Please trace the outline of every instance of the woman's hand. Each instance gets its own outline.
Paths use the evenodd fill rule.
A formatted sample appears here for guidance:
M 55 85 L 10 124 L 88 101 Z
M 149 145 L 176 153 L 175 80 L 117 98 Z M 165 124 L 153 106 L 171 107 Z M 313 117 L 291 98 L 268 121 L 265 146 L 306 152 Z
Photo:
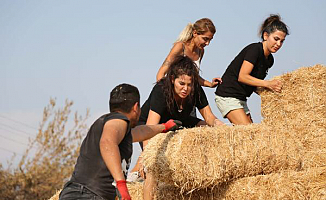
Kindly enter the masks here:
M 282 82 L 279 80 L 277 80 L 273 79 L 275 80 L 266 80 L 266 88 L 267 88 L 275 92 L 281 92 L 282 88 Z
M 216 87 L 217 85 L 222 83 L 222 79 L 218 77 L 217 78 L 213 78 L 210 86 L 212 88 Z
M 217 126 L 224 125 L 224 123 L 218 119 L 215 119 L 214 122 L 214 126 Z

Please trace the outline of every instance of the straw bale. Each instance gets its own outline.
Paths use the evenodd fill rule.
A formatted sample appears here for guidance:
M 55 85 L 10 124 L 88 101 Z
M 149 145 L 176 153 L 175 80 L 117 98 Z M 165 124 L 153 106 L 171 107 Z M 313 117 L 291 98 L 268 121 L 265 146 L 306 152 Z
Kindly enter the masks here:
M 193 192 L 182 193 L 180 189 L 174 186 L 160 184 L 155 193 L 155 200 L 163 200 L 168 199 L 181 200 L 208 200 L 217 199 L 221 200 L 248 199 L 275 199 L 282 200 L 286 199 L 301 200 L 308 200 L 306 199 L 317 200 L 326 199 L 326 167 L 322 167 L 318 168 L 310 168 L 304 171 L 299 172 L 293 171 L 283 171 L 279 173 L 274 173 L 267 175 L 259 175 L 252 177 L 248 177 L 236 180 L 227 184 L 211 189 L 206 189 L 191 191 Z M 143 189 L 142 183 L 134 183 L 128 186 L 132 199 L 143 200 Z
M 57 191 L 49 200 L 59 200 L 59 196 L 61 191 L 61 189 Z
M 260 124 L 251 124 L 253 125 L 241 126 L 200 127 L 189 129 L 185 129 L 165 134 L 160 134 L 151 139 L 142 155 L 144 165 L 154 176 L 159 181 L 171 185 L 175 185 L 183 191 L 190 191 L 196 189 L 203 189 L 216 186 L 235 179 L 262 174 L 267 174 L 287 169 L 300 170 L 302 165 L 302 158 L 298 152 L 302 151 L 302 145 L 294 139 L 288 137 L 288 133 L 284 133 L 282 127 L 271 127 Z
M 300 134 L 302 138 L 309 137 L 317 137 L 326 132 L 326 67 L 322 65 L 316 65 L 312 67 L 303 67 L 275 78 L 282 81 L 283 85 L 281 93 L 275 93 L 267 89 L 260 89 L 259 93 L 262 101 L 261 106 L 262 117 L 264 118 L 262 123 L 272 125 L 270 126 L 281 125 L 286 129 L 294 129 L 296 134 Z

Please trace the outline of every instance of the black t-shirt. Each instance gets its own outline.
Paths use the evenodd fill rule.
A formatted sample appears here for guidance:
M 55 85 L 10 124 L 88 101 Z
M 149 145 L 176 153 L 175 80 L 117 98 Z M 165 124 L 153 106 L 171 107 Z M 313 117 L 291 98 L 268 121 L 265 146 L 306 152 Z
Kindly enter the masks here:
M 245 47 L 235 58 L 228 67 L 222 77 L 222 84 L 217 87 L 215 94 L 224 97 L 231 97 L 246 101 L 246 98 L 250 96 L 256 88 L 256 87 L 244 84 L 239 82 L 238 79 L 239 73 L 244 60 L 248 61 L 254 65 L 253 69 L 250 75 L 256 78 L 263 80 L 266 76 L 268 71 L 272 66 L 274 62 L 273 56 L 270 54 L 267 60 L 264 55 L 263 46 L 261 42 L 253 43 Z
M 208 104 L 207 98 L 201 86 L 197 87 L 199 91 L 194 91 L 194 101 L 191 102 L 186 100 L 182 112 L 178 112 L 178 106 L 174 100 L 174 107 L 171 113 L 169 112 L 165 96 L 162 89 L 163 84 L 162 81 L 154 86 L 151 92 L 149 97 L 143 105 L 141 109 L 141 115 L 139 121 L 140 124 L 145 124 L 147 120 L 150 109 L 151 110 L 157 113 L 161 116 L 160 123 L 164 123 L 171 119 L 180 120 L 184 127 L 194 127 L 200 120 L 200 119 L 190 116 L 191 110 L 192 112 L 194 105 L 199 109 L 205 108 Z
M 74 171 L 71 178 L 71 181 L 81 184 L 85 186 L 92 191 L 103 198 L 108 199 L 114 199 L 116 195 L 116 189 L 112 184 L 114 180 L 103 159 L 100 152 L 99 142 L 103 132 L 103 128 L 106 122 L 113 119 L 120 119 L 125 120 L 128 124 L 127 131 L 123 139 L 119 145 L 118 144 L 121 157 L 121 163 L 122 167 L 125 177 L 126 177 L 130 164 L 133 149 L 132 148 L 132 138 L 129 120 L 126 116 L 120 113 L 115 112 L 113 113 L 105 114 L 96 120 L 91 127 L 86 137 L 83 141 L 80 150 L 80 154 L 77 160 Z

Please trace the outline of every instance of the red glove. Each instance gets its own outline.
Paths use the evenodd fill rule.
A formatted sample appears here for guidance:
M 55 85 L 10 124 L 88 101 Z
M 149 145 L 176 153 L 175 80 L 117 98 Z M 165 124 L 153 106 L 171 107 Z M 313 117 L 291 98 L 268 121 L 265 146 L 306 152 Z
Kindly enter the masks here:
M 169 131 L 174 131 L 178 129 L 179 129 L 179 128 L 182 124 L 182 122 L 178 120 L 176 120 L 171 119 L 165 123 L 162 124 L 165 126 L 165 129 L 161 132 L 165 133 Z
M 126 183 L 126 181 L 124 180 L 118 180 L 120 181 L 116 181 L 116 185 L 119 192 L 121 196 L 121 200 L 131 200 L 131 197 L 130 197 Z

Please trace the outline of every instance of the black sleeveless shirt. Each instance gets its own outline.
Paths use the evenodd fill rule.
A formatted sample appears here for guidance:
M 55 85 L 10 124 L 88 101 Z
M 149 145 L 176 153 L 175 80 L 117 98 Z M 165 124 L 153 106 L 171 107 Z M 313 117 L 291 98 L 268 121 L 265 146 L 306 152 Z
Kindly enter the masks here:
M 120 113 L 115 112 L 113 113 L 105 114 L 96 120 L 91 127 L 86 137 L 83 141 L 80 150 L 80 154 L 77 160 L 74 171 L 71 178 L 71 181 L 81 184 L 85 186 L 92 191 L 103 198 L 108 199 L 112 199 L 112 197 L 115 197 L 116 190 L 113 184 L 114 180 L 103 159 L 100 152 L 99 142 L 102 135 L 104 125 L 108 121 L 114 119 L 120 119 L 125 120 L 128 124 L 127 131 L 123 139 L 119 145 L 118 144 L 121 157 L 121 161 L 122 169 L 126 178 L 127 174 L 130 164 L 133 148 L 132 147 L 132 138 L 129 120 L 126 116 Z

